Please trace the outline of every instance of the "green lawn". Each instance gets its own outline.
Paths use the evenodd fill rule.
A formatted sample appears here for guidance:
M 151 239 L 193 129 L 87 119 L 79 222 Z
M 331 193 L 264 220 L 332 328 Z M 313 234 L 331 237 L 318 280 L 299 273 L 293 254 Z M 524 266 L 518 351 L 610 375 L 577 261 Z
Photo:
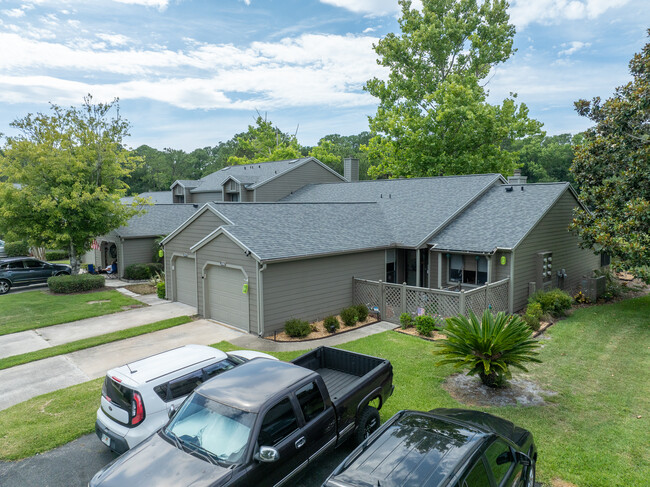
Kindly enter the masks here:
M 141 303 L 114 290 L 65 295 L 59 294 L 50 294 L 45 291 L 38 290 L 29 292 L 0 296 L 0 335 L 4 335 L 31 329 L 40 328 L 113 313 L 120 311 L 126 306 L 137 305 Z
M 546 484 L 557 478 L 578 486 L 621 486 L 644 485 L 650 471 L 650 382 L 646 379 L 650 366 L 650 296 L 615 304 L 577 310 L 571 317 L 553 326 L 547 333 L 551 338 L 542 341 L 541 364 L 531 367 L 529 377 L 547 389 L 557 392 L 544 407 L 506 407 L 481 409 L 509 419 L 533 431 L 539 450 L 538 479 Z M 93 431 L 94 415 L 100 396 L 101 381 L 94 381 L 60 392 L 44 395 L 0 412 L 0 459 L 23 458 L 67 442 L 76 437 Z M 342 348 L 391 359 L 394 369 L 395 392 L 382 411 L 382 421 L 401 409 L 428 410 L 437 407 L 462 407 L 440 385 L 453 370 L 451 366 L 435 367 L 434 345 L 424 340 L 392 332 L 387 332 L 345 344 Z M 297 356 L 300 352 L 275 354 L 284 360 Z M 232 351 L 232 345 L 222 342 L 215 346 Z
M 35 351 L 0 359 L 0 370 L 46 358 L 73 352 L 141 335 L 174 327 L 191 321 L 190 316 L 181 316 L 144 325 L 75 341 Z

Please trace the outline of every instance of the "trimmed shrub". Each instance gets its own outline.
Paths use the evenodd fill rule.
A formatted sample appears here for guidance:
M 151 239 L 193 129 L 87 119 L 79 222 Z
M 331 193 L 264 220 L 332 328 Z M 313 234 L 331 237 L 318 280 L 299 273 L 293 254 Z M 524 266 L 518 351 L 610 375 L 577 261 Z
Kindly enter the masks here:
M 413 326 L 413 319 L 410 313 L 402 313 L 400 316 L 400 325 L 402 329 L 406 329 L 412 326 Z
M 524 320 L 533 331 L 538 331 L 540 328 L 540 320 L 543 315 L 542 307 L 540 303 L 536 302 L 529 304 L 523 317 Z
M 528 300 L 529 304 L 535 303 L 539 303 L 542 309 L 542 314 L 549 314 L 555 317 L 564 316 L 566 311 L 571 308 L 573 301 L 572 297 L 568 293 L 556 288 L 557 289 L 552 289 L 547 292 L 539 291 L 532 295 Z
M 162 282 L 158 282 L 156 286 L 157 288 L 157 294 L 158 298 L 165 299 L 166 297 L 165 283 L 163 280 Z
M 76 275 L 63 275 L 50 277 L 47 281 L 48 287 L 53 293 L 66 294 L 76 293 L 103 288 L 105 284 L 105 278 L 101 275 L 80 274 Z
M 69 251 L 63 250 L 49 250 L 45 252 L 45 257 L 47 261 L 53 261 L 64 260 L 69 258 Z
M 333 333 L 340 328 L 340 323 L 337 317 L 335 316 L 329 316 L 324 319 L 323 327 L 330 333 Z
M 351 306 L 342 310 L 340 313 L 341 320 L 342 320 L 344 325 L 350 327 L 355 325 L 357 321 L 358 312 L 355 306 Z
M 146 263 L 142 264 L 134 264 L 127 266 L 124 272 L 124 278 L 132 280 L 147 280 L 151 278 L 157 274 L 162 272 L 162 264 L 156 263 Z
M 308 336 L 312 332 L 310 324 L 306 321 L 297 319 L 290 319 L 285 324 L 285 333 L 291 337 L 300 338 Z
M 14 257 L 29 256 L 29 246 L 26 241 L 19 241 L 15 242 L 6 242 L 4 248 L 5 254 L 6 252 L 7 257 Z
M 418 316 L 414 319 L 415 327 L 419 334 L 427 337 L 431 336 L 432 331 L 436 329 L 436 323 L 434 319 L 430 316 L 426 315 Z
M 357 319 L 359 322 L 363 322 L 368 318 L 369 312 L 369 311 L 366 305 L 362 304 L 358 304 L 356 307 L 357 313 Z

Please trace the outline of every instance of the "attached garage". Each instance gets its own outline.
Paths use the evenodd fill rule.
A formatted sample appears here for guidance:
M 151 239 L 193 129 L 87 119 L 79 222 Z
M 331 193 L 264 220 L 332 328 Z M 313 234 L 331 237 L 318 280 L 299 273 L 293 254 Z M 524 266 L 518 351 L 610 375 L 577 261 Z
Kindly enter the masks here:
M 174 300 L 180 302 L 196 307 L 197 303 L 196 272 L 195 259 L 187 257 L 179 257 L 173 258 L 173 270 L 172 268 L 174 287 Z
M 204 290 L 206 317 L 241 329 L 247 332 L 249 331 L 249 304 L 248 279 L 243 269 L 231 266 L 208 264 L 205 269 Z

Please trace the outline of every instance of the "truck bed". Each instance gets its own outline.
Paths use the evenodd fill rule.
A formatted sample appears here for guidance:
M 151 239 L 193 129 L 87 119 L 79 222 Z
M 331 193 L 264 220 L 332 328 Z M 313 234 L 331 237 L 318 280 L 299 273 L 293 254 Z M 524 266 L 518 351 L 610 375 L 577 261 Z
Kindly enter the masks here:
M 346 396 L 366 382 L 364 377 L 388 362 L 386 360 L 352 352 L 326 347 L 320 347 L 299 357 L 292 362 L 297 365 L 314 371 L 320 374 L 328 390 L 332 400 L 336 401 Z

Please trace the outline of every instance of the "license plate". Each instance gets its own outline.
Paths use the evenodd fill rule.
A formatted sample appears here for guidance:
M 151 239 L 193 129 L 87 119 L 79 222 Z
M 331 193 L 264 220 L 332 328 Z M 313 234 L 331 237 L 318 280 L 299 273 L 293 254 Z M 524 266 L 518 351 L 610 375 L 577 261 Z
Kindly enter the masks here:
M 110 439 L 106 434 L 102 434 L 101 441 L 105 444 L 110 447 Z

